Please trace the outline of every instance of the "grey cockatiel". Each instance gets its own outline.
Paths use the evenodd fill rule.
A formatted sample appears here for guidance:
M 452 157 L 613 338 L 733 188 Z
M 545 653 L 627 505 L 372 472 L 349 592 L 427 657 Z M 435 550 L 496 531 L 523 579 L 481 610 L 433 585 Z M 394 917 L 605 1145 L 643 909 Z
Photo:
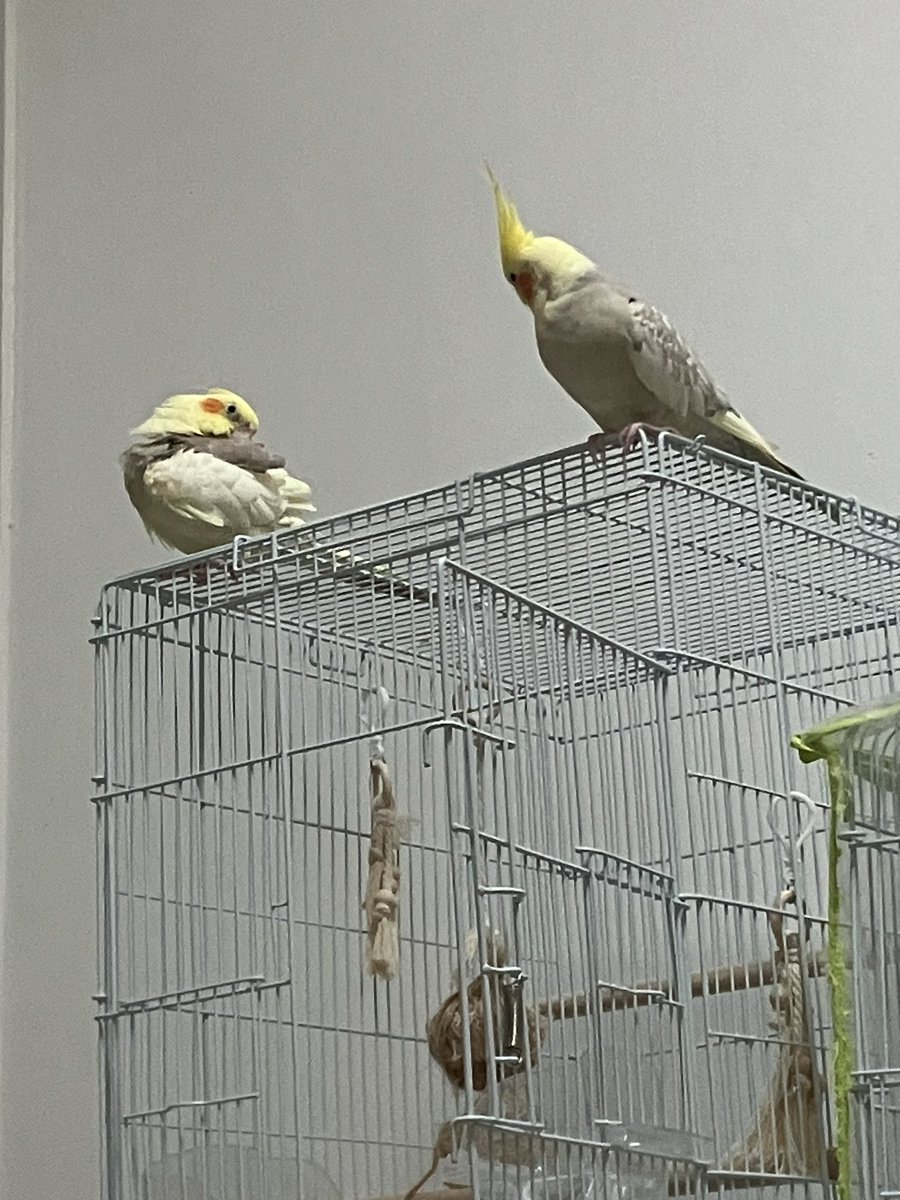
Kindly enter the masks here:
M 655 430 L 667 427 L 690 439 L 702 435 L 711 446 L 801 479 L 800 475 L 781 460 L 774 447 L 734 408 L 662 313 L 606 277 L 591 260 L 559 238 L 536 236 L 524 227 L 515 208 L 491 175 L 496 204 L 502 267 L 507 279 L 533 314 L 539 355 L 552 377 L 580 404 L 607 434 L 617 434 L 624 448 L 630 447 L 642 426 Z
M 236 535 L 254 536 L 303 525 L 305 514 L 315 511 L 307 484 L 287 474 L 284 460 L 254 440 L 260 422 L 247 401 L 225 389 L 212 389 L 203 393 L 174 395 L 158 407 L 150 418 L 132 432 L 140 439 L 121 456 L 126 488 L 149 533 L 166 545 L 190 554 L 230 543 Z

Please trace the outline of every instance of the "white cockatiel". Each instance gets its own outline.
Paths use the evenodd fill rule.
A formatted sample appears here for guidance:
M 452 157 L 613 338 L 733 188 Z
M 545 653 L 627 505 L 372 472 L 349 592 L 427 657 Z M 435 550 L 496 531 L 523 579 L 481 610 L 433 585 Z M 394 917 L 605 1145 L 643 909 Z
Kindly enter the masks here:
M 189 555 L 230 543 L 236 535 L 254 536 L 303 525 L 305 514 L 314 512 L 309 485 L 287 474 L 284 458 L 272 454 L 254 438 L 260 422 L 248 402 L 227 389 L 215 388 L 201 393 L 174 395 L 158 407 L 150 418 L 131 432 L 138 439 L 121 457 L 127 493 L 152 537 Z
M 607 434 L 615 434 L 625 450 L 633 445 L 642 427 L 654 433 L 666 427 L 690 439 L 702 435 L 709 445 L 797 478 L 802 478 L 781 460 L 774 447 L 732 405 L 662 313 L 601 273 L 596 264 L 569 244 L 554 237 L 536 236 L 524 227 L 514 206 L 488 171 L 494 189 L 503 273 L 533 314 L 538 352 L 549 373 L 589 414 Z

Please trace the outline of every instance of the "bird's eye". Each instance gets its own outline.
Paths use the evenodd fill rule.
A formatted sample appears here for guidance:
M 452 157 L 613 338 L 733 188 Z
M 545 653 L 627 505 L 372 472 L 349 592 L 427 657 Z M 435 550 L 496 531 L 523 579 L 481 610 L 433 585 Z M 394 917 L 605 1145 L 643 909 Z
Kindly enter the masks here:
M 513 272 L 508 275 L 510 283 L 515 284 L 517 277 L 517 273 Z
M 226 407 L 226 414 L 231 417 L 236 417 L 238 412 L 236 405 L 231 404 Z

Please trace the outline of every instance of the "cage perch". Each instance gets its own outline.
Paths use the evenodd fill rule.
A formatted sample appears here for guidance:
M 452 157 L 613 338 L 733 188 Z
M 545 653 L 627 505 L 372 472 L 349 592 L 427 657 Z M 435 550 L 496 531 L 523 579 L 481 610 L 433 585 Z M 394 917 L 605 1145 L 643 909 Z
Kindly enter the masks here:
M 785 959 L 785 951 L 780 947 L 771 958 L 746 964 L 735 964 L 693 973 L 690 978 L 691 998 L 735 992 L 772 985 L 777 981 Z M 428 1024 L 429 1051 L 450 1080 L 458 1089 L 464 1087 L 463 1060 L 464 1030 L 460 994 L 458 990 L 445 1000 Z M 525 1020 L 528 1026 L 530 1055 L 533 1062 L 547 1031 L 547 1021 L 587 1016 L 592 1006 L 584 992 L 566 997 L 547 999 L 525 1010 Z M 673 998 L 676 989 L 670 980 L 641 981 L 630 988 L 601 987 L 602 994 L 592 1004 L 598 1013 L 644 1007 L 659 998 Z M 472 1058 L 473 1089 L 480 1092 L 487 1087 L 487 1058 L 484 1023 L 483 976 L 479 976 L 468 987 L 470 1041 Z M 809 978 L 824 975 L 827 969 L 827 954 L 823 951 L 807 956 L 806 969 Z M 501 989 L 494 989 L 494 1039 L 498 1042 L 503 1030 L 502 1000 L 495 996 Z M 525 1066 L 522 1058 L 519 1065 L 505 1062 L 503 1074 L 511 1074 Z M 495 965 L 506 965 L 503 956 Z

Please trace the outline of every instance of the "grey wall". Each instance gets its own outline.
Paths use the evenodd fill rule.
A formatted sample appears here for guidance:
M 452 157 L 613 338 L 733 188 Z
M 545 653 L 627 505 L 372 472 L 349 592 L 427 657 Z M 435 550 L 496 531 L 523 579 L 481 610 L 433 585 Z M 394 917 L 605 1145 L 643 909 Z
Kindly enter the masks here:
M 16 351 L 4 361 L 2 488 L 12 483 L 11 578 L 0 538 L 0 568 L 11 609 L 9 761 L 0 727 L 3 959 L 0 1000 L 1 1194 L 14 1200 L 71 1200 L 96 1194 L 93 928 L 89 616 L 103 580 L 160 558 L 126 503 L 115 461 L 131 426 L 171 390 L 225 383 L 245 393 L 262 413 L 265 435 L 314 486 L 322 511 L 337 511 L 568 443 L 590 432 L 588 421 L 539 368 L 526 315 L 499 274 L 490 197 L 479 167 L 487 156 L 537 230 L 566 236 L 668 310 L 736 401 L 816 481 L 896 510 L 900 422 L 895 375 L 900 309 L 900 140 L 900 11 L 895 4 L 588 2 L 551 5 L 529 0 L 305 0 L 7 3 L 8 79 L 15 87 L 15 154 L 7 154 L 7 224 L 15 197 L 15 289 L 6 288 L 3 319 Z

